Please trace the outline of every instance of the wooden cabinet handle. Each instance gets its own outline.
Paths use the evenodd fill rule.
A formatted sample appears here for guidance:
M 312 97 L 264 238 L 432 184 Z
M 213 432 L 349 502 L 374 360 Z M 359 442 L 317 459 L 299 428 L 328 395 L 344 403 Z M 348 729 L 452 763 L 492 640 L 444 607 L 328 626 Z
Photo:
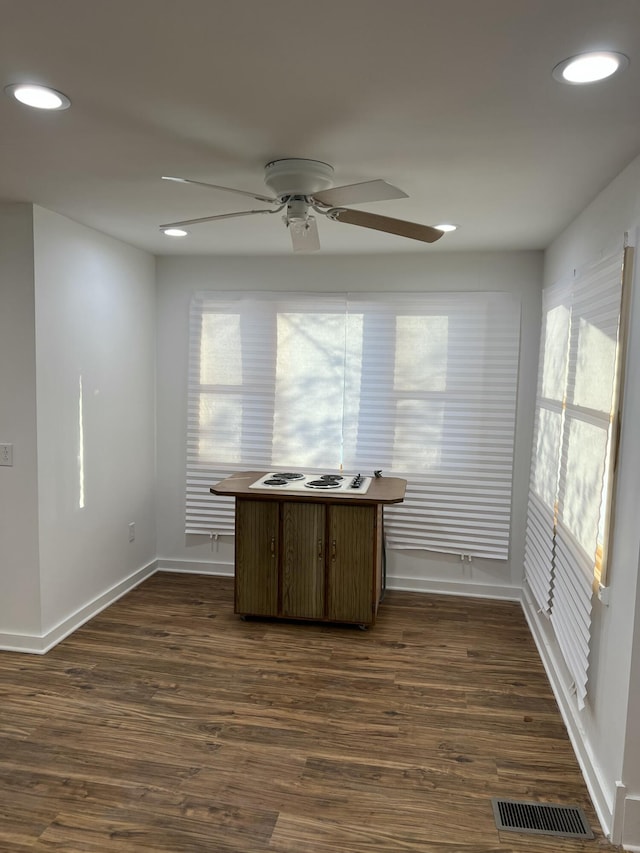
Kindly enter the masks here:
M 334 539 L 331 544 L 331 557 L 332 561 L 336 561 L 336 540 Z
M 275 555 L 275 536 L 271 538 L 270 546 L 271 556 L 274 557 Z
M 317 554 L 319 560 L 321 560 L 323 556 L 323 543 L 322 539 L 318 539 L 317 542 L 318 549 Z

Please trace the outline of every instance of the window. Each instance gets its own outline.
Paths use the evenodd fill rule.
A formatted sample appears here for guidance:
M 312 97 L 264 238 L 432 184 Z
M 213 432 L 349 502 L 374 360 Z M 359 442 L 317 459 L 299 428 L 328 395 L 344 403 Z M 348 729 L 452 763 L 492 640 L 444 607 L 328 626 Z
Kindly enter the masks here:
M 388 547 L 413 548 L 504 558 L 508 556 L 512 465 L 518 361 L 520 308 L 516 299 L 505 293 L 389 294 L 198 293 L 192 301 L 188 426 L 187 494 L 187 533 L 233 533 L 233 509 L 228 499 L 210 495 L 209 485 L 235 471 L 297 469 L 312 473 L 334 470 L 369 473 L 375 469 L 409 480 L 405 502 L 384 511 Z
M 616 411 L 616 379 L 620 366 L 620 319 L 624 253 L 618 251 L 577 272 L 572 279 L 561 282 L 543 292 L 543 315 L 535 434 L 530 486 L 525 557 L 525 577 L 541 610 L 550 617 L 562 653 L 573 679 L 580 707 L 586 696 L 592 598 L 592 591 L 603 573 L 609 523 L 608 512 L 612 489 L 611 464 L 614 436 L 612 427 Z

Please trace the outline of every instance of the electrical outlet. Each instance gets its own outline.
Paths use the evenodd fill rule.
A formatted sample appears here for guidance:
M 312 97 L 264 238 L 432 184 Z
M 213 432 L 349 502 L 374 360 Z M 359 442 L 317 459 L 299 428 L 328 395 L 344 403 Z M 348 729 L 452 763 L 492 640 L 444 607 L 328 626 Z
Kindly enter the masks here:
M 9 467 L 13 466 L 13 445 L 9 443 L 0 443 L 0 466 L 4 466 Z
M 134 542 L 135 540 L 135 523 L 131 522 L 133 523 L 129 523 L 128 527 L 129 533 L 129 542 Z

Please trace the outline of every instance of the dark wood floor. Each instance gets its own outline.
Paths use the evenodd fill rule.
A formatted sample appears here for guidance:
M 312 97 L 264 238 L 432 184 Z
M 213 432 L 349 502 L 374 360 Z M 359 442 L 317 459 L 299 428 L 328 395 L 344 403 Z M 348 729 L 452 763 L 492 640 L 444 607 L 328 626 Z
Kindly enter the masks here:
M 323 625 L 241 621 L 232 614 L 232 581 L 198 576 L 157 574 L 43 657 L 0 653 L 0 851 L 167 851 L 327 853 L 382 853 L 420 851 L 427 853 L 555 853 L 612 850 L 602 835 L 541 664 L 518 604 L 389 592 L 372 631 Z M 494 796 L 581 805 L 598 837 L 589 842 L 496 831 L 490 800 Z

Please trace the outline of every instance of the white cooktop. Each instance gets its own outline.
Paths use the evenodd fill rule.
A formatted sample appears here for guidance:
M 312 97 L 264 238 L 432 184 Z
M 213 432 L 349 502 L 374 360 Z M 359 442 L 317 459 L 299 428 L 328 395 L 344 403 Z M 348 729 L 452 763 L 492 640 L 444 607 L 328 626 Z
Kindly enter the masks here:
M 298 494 L 302 492 L 309 493 L 330 493 L 338 497 L 346 497 L 350 494 L 365 494 L 370 486 L 372 477 L 364 477 L 358 474 L 300 474 L 292 472 L 271 472 L 263 476 L 249 486 L 249 488 L 272 492 L 276 491 L 288 494 L 293 493 Z

